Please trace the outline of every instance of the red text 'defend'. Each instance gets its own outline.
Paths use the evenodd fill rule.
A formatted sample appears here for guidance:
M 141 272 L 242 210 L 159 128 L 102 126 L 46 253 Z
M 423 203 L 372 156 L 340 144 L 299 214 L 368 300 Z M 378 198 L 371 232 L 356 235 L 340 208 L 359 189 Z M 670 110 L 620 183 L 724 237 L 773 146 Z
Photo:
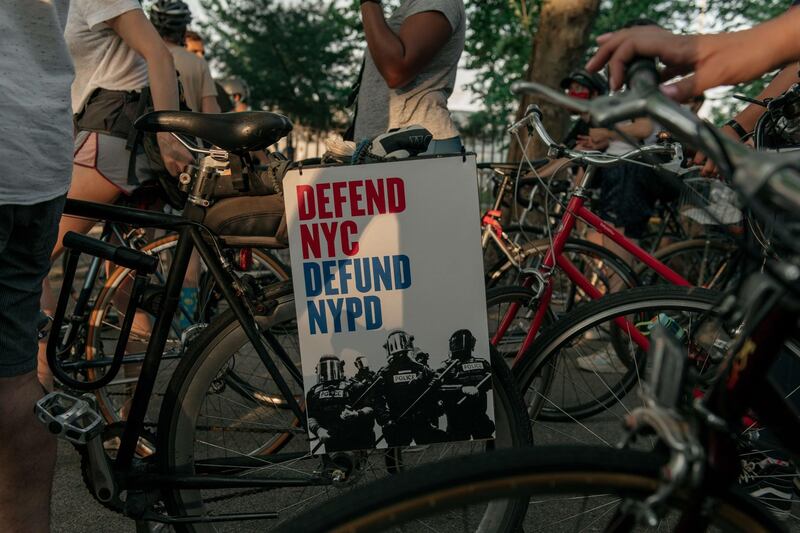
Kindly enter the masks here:
M 395 177 L 389 177 L 384 179 L 343 181 L 330 183 L 320 183 L 313 185 L 300 185 L 296 186 L 299 215 L 300 220 L 345 218 L 400 213 L 406 209 L 404 183 L 402 179 Z

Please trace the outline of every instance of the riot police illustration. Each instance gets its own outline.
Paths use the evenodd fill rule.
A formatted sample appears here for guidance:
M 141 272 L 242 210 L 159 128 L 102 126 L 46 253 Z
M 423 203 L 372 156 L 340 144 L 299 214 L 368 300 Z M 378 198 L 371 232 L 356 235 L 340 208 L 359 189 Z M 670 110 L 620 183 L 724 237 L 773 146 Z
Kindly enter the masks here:
M 415 348 L 415 353 L 414 357 L 415 361 L 425 366 L 429 366 L 430 353 L 425 352 L 418 348 Z
M 387 365 L 381 369 L 377 379 L 376 401 L 384 404 L 386 409 L 377 414 L 378 423 L 382 426 L 383 435 L 389 447 L 410 445 L 412 441 L 419 444 L 447 441 L 447 435 L 436 426 L 441 412 L 441 405 L 438 399 L 439 382 L 431 369 L 413 359 L 415 352 L 412 336 L 402 330 L 393 330 L 389 334 L 384 345 L 387 355 Z
M 370 369 L 369 363 L 367 359 L 364 355 L 360 355 L 354 359 L 354 365 L 357 371 L 354 377 L 355 380 L 363 384 L 370 385 L 374 380 L 376 376 L 376 373 Z
M 447 433 L 449 440 L 461 440 L 491 438 L 495 429 L 494 423 L 487 414 L 487 394 L 491 389 L 491 366 L 488 360 L 472 356 L 477 341 L 468 329 L 460 329 L 453 333 L 449 340 L 450 357 L 438 373 L 441 384 L 441 397 L 447 422 Z
M 375 446 L 374 422 L 375 418 L 373 406 L 357 401 L 363 388 L 354 381 L 346 379 L 344 375 L 344 363 L 335 355 L 322 355 L 316 367 L 318 383 L 311 388 L 307 395 L 307 410 L 309 414 L 309 430 L 324 443 L 326 453 L 343 450 L 367 449 Z

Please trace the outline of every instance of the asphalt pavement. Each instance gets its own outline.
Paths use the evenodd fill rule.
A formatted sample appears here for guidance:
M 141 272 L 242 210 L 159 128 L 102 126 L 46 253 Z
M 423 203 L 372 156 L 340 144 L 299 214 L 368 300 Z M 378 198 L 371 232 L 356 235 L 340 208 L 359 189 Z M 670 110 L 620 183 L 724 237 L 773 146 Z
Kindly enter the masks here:
M 51 530 L 55 533 L 77 533 L 104 532 L 124 533 L 135 532 L 135 526 L 132 521 L 103 507 L 93 498 L 82 480 L 80 469 L 80 457 L 73 447 L 64 441 L 60 441 L 58 447 L 58 457 L 54 481 L 52 503 L 52 525 Z

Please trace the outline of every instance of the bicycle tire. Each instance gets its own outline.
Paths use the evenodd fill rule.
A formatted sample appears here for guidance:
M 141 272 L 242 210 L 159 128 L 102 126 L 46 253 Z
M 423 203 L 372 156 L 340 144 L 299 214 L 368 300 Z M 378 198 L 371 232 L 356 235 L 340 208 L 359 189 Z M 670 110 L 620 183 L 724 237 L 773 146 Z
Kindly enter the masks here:
M 736 282 L 738 273 L 735 267 L 735 258 L 740 252 L 739 248 L 728 242 L 708 239 L 693 239 L 670 244 L 660 249 L 653 254 L 654 258 L 660 261 L 684 277 L 694 286 L 722 290 Z M 645 266 L 640 266 L 637 270 L 637 274 L 643 285 L 648 285 L 665 282 L 656 273 Z M 695 270 L 697 256 L 704 263 L 699 271 Z M 687 265 L 686 259 L 680 260 L 692 255 L 691 264 Z M 718 256 L 712 263 L 713 255 Z M 709 276 L 702 275 L 707 271 Z
M 412 520 L 417 530 L 431 530 L 416 525 L 435 513 L 457 510 L 471 504 L 486 502 L 505 497 L 527 497 L 537 502 L 539 507 L 551 503 L 542 496 L 553 494 L 611 494 L 626 498 L 644 499 L 659 486 L 659 472 L 666 459 L 657 454 L 595 447 L 539 447 L 534 454 L 516 450 L 504 450 L 482 456 L 444 462 L 431 466 L 426 472 L 412 471 L 396 476 L 390 480 L 381 480 L 322 505 L 312 512 L 300 516 L 277 531 L 281 533 L 300 531 L 307 533 L 354 533 L 393 530 Z M 712 516 L 725 531 L 766 532 L 781 531 L 781 525 L 751 499 L 732 490 L 703 494 L 715 503 Z M 548 532 L 554 531 L 560 515 L 574 508 L 568 507 L 564 510 L 557 508 L 526 518 L 526 532 L 537 526 Z M 689 495 L 679 491 L 669 500 L 669 504 L 681 508 L 688 503 Z M 457 528 L 458 516 L 446 520 Z M 603 525 L 589 520 L 589 525 L 597 525 L 597 530 L 603 530 Z M 538 517 L 550 520 L 550 524 L 540 524 Z M 610 518 L 615 514 L 606 512 Z M 578 525 L 587 525 L 585 520 Z
M 195 431 L 197 417 L 201 410 L 210 381 L 218 377 L 221 369 L 242 341 L 243 331 L 231 312 L 218 316 L 198 338 L 174 372 L 162 404 L 158 427 L 160 467 L 164 473 L 184 472 L 194 469 L 195 443 L 202 440 Z M 476 445 L 490 449 L 496 446 L 528 447 L 532 444 L 529 422 L 525 414 L 524 403 L 514 385 L 512 373 L 494 351 L 491 358 L 494 375 L 496 439 L 485 443 L 472 442 Z M 200 491 L 172 490 L 164 493 L 167 509 L 175 516 L 191 516 L 203 511 L 204 505 Z M 284 433 L 274 439 L 269 449 L 259 450 L 260 454 L 275 454 L 297 437 L 294 445 L 308 453 L 307 435 L 303 432 Z M 294 320 L 294 308 L 292 300 L 289 305 L 280 305 L 271 318 L 259 317 L 262 330 L 270 330 L 285 320 Z M 517 523 L 524 514 L 527 501 L 514 501 L 501 510 L 504 523 Z M 180 531 L 201 531 L 214 530 L 206 524 L 187 524 Z M 294 471 L 299 472 L 301 462 L 293 463 Z M 269 495 L 276 498 L 276 489 L 271 489 Z M 436 445 L 429 445 L 430 450 L 437 450 Z M 311 462 L 320 460 L 314 457 Z
M 612 294 L 580 306 L 560 318 L 553 326 L 542 332 L 524 354 L 520 362 L 514 369 L 517 383 L 524 395 L 547 365 L 553 366 L 563 347 L 594 325 L 602 323 L 613 316 L 624 316 L 645 310 L 674 310 L 701 313 L 710 312 L 719 300 L 721 294 L 707 289 L 662 285 L 639 287 Z M 533 407 L 527 397 L 529 411 L 540 420 L 564 422 L 574 419 L 581 420 L 605 411 L 626 395 L 636 384 L 646 363 L 644 354 L 640 351 L 635 364 L 628 365 L 627 370 L 613 387 L 605 381 L 604 385 L 610 389 L 601 395 L 574 406 L 558 406 L 559 409 Z
M 573 263 L 580 268 L 591 263 L 586 260 L 580 261 L 574 261 L 574 253 L 579 257 L 593 259 L 599 259 L 601 263 L 600 269 L 592 267 L 591 271 L 608 289 L 631 288 L 639 285 L 639 280 L 633 269 L 621 258 L 609 250 L 589 241 L 578 239 L 568 239 L 564 247 L 564 254 L 568 256 L 573 255 Z M 491 268 L 487 277 L 487 288 L 493 288 L 499 286 L 502 279 L 516 268 L 506 257 Z M 525 261 L 537 256 L 543 257 L 550 248 L 551 244 L 547 238 L 528 243 L 524 248 Z M 572 308 L 577 289 L 570 283 L 570 288 L 567 292 L 565 302 L 565 310 L 568 311 Z M 619 281 L 614 282 L 610 276 L 616 276 Z M 610 275 L 605 273 L 606 264 Z

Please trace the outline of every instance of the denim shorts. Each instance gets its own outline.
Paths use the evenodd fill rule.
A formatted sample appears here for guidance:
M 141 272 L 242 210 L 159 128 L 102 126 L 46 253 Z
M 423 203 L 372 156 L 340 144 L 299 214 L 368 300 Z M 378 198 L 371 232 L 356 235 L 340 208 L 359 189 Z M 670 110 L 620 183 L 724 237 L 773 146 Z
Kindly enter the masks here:
M 36 328 L 40 307 L 41 285 L 51 266 L 50 258 L 58 233 L 58 228 L 66 196 L 61 196 L 55 199 L 31 205 L 0 204 L 0 378 L 16 377 L 36 370 L 38 345 Z

